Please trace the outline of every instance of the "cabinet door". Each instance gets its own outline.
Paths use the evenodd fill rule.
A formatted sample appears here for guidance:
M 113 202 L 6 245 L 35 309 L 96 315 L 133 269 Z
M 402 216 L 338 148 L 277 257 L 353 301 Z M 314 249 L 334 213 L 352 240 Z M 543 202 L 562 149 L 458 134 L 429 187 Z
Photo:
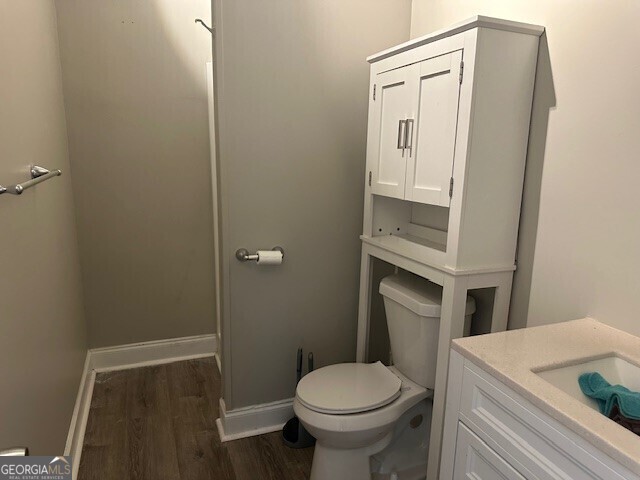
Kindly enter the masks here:
M 463 424 L 459 422 L 456 448 L 453 480 L 525 480 L 525 478 L 521 475 L 503 459 Z
M 407 161 L 406 187 L 405 198 L 415 202 L 446 206 L 450 204 L 449 191 L 453 168 L 460 86 L 460 75 L 462 56 L 462 51 L 457 51 L 426 60 L 419 64 L 420 69 L 413 101 L 417 106 L 417 117 L 415 121 L 415 138 L 408 140 L 414 146 L 409 151 L 409 157 Z
M 373 193 L 403 199 L 405 194 L 407 150 L 405 146 L 407 134 L 407 119 L 412 118 L 415 110 L 413 102 L 419 68 L 419 63 L 387 72 L 377 75 L 375 86 L 376 90 L 375 98 L 371 104 L 370 114 L 372 123 L 370 138 L 369 164 L 372 174 L 371 185 Z

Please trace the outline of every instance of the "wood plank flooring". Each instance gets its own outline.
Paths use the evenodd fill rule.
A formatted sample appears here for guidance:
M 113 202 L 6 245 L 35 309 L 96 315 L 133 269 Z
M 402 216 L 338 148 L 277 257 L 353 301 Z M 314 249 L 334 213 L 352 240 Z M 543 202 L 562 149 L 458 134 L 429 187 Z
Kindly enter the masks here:
M 297 450 L 284 447 L 279 432 L 224 443 L 220 442 L 215 423 L 219 415 L 220 377 L 214 358 L 210 357 L 156 366 L 97 374 L 84 442 L 78 480 L 271 480 L 304 480 L 309 478 L 313 448 Z

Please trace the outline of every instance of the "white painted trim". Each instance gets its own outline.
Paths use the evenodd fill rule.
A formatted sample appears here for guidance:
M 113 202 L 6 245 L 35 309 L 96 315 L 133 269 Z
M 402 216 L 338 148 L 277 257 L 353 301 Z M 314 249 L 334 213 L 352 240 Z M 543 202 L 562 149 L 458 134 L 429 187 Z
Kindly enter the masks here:
M 217 338 L 214 334 L 146 342 L 94 349 L 90 350 L 91 354 L 91 367 L 98 373 L 113 370 L 120 370 L 167 363 L 197 358 L 212 356 L 217 350 Z
M 219 373 L 222 374 L 221 357 L 220 353 L 221 352 L 217 351 L 216 352 L 214 355 L 218 369 Z
M 210 357 L 217 353 L 218 345 L 217 335 L 213 334 L 170 339 L 94 349 L 88 350 L 85 362 L 65 447 L 64 455 L 71 455 L 73 459 L 73 477 L 77 478 L 85 433 L 95 381 L 96 373 L 169 363 L 198 358 Z
M 210 147 L 211 181 L 212 190 L 214 253 L 215 262 L 214 260 L 216 310 L 216 335 L 221 339 L 221 321 L 222 317 L 221 304 L 221 297 L 222 273 L 219 260 L 221 255 L 220 242 L 220 224 L 218 202 L 219 204 L 218 183 L 218 167 L 216 149 L 215 106 L 214 79 L 213 62 L 206 62 L 206 74 L 208 105 L 208 119 Z
M 517 33 L 534 35 L 539 37 L 544 33 L 545 28 L 541 26 L 484 16 L 478 15 L 465 20 L 451 26 L 408 41 L 399 45 L 390 48 L 369 56 L 366 60 L 370 63 L 374 63 L 381 60 L 414 48 L 441 40 L 474 28 L 489 28 Z
M 66 442 L 64 453 L 65 457 L 71 455 L 73 463 L 72 470 L 72 478 L 78 478 L 78 472 L 83 443 L 95 380 L 95 372 L 91 370 L 91 354 L 89 350 L 86 356 L 75 405 Z
M 279 425 L 274 425 L 256 429 L 244 432 L 240 432 L 233 434 L 226 434 L 220 418 L 219 417 L 216 421 L 217 430 L 222 443 L 226 442 L 240 439 L 274 432 L 282 430 L 285 424 Z
M 294 416 L 293 407 L 293 398 L 257 405 L 227 411 L 224 399 L 220 398 L 220 418 L 216 422 L 221 441 L 224 442 L 281 430 L 285 423 Z

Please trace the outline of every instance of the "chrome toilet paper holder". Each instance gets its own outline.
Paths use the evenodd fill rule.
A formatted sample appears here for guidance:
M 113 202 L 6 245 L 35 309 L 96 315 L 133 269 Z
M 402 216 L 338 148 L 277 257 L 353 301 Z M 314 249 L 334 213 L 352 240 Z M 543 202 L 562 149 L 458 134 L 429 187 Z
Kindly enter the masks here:
M 248 250 L 244 248 L 241 248 L 236 251 L 235 255 L 236 259 L 242 262 L 251 261 L 258 261 L 259 257 L 258 253 L 250 254 Z M 279 251 L 284 259 L 284 250 L 281 246 L 277 246 L 270 249 L 273 251 Z

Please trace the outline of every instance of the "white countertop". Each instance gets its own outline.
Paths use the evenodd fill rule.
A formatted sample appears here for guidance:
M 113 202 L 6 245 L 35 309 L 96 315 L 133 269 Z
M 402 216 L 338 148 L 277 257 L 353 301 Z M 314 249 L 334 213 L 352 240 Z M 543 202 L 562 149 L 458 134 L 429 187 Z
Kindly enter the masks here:
M 547 382 L 533 372 L 573 363 L 582 359 L 596 359 L 615 353 L 640 366 L 640 338 L 608 326 L 590 318 L 567 322 L 454 340 L 452 348 L 492 375 L 568 428 L 620 463 L 636 473 L 640 473 L 640 437 L 631 432 Z

